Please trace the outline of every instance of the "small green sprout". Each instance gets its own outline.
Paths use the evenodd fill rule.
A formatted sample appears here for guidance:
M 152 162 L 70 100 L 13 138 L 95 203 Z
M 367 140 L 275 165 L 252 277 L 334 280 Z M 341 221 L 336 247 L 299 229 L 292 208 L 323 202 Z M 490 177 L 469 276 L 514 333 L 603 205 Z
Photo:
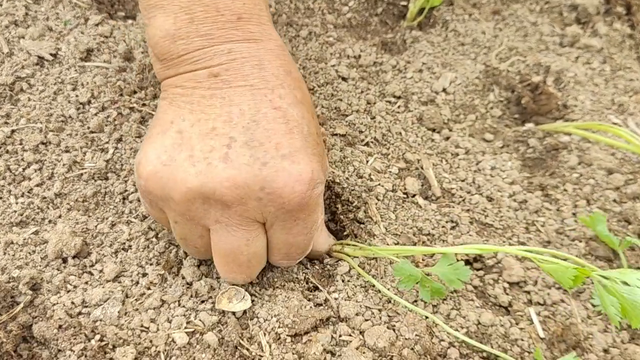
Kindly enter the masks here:
M 622 127 L 598 122 L 586 122 L 582 123 L 574 122 L 566 123 L 561 122 L 557 123 L 551 123 L 538 126 L 539 129 L 547 131 L 558 132 L 576 135 L 587 139 L 640 155 L 640 134 L 637 134 L 632 131 Z M 588 131 L 599 131 L 611 135 L 618 139 L 614 139 Z
M 545 360 L 543 353 L 540 347 L 536 347 L 534 354 L 534 360 Z
M 609 231 L 607 224 L 607 216 L 603 213 L 599 211 L 596 211 L 587 216 L 578 216 L 579 221 L 590 229 L 599 239 L 602 242 L 617 253 L 619 257 L 623 268 L 627 268 L 628 264 L 624 252 L 633 245 L 640 247 L 640 240 L 631 237 L 627 237 L 623 239 L 620 239 Z
M 571 353 L 564 356 L 557 360 L 580 360 L 580 359 L 575 352 L 571 352 Z
M 430 9 L 437 7 L 441 5 L 443 0 L 410 0 L 408 7 L 408 11 L 406 16 L 405 25 L 408 26 L 414 26 L 421 22 L 425 18 L 428 13 Z
M 534 353 L 534 360 L 545 360 L 545 358 L 542 351 L 539 347 L 537 347 Z M 559 360 L 580 360 L 580 359 L 575 352 L 566 355 L 558 359 Z

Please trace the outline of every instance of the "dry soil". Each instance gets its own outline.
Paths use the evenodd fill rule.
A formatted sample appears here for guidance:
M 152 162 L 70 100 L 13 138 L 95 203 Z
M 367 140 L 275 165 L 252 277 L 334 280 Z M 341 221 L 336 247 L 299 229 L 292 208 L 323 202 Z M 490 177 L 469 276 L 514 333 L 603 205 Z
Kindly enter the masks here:
M 222 313 L 214 309 L 214 299 L 222 286 L 211 263 L 186 257 L 169 235 L 142 211 L 134 183 L 132 162 L 160 93 L 150 65 L 136 2 L 131 1 L 87 0 L 3 0 L 0 15 L 0 316 L 24 302 L 21 311 L 0 325 L 0 359 L 486 359 L 490 358 L 454 340 L 432 324 L 389 301 L 340 261 L 304 262 L 289 270 L 267 268 L 256 283 L 245 288 L 253 296 L 254 306 L 241 314 Z M 585 140 L 540 132 L 530 125 L 560 120 L 601 121 L 623 124 L 640 118 L 640 47 L 638 1 L 560 0 L 446 0 L 420 27 L 411 29 L 401 26 L 407 3 L 395 0 L 276 0 L 272 6 L 273 20 L 304 74 L 329 137 L 332 172 L 327 195 L 328 223 L 336 236 L 368 243 L 446 245 L 469 243 L 524 244 L 561 249 L 605 267 L 616 266 L 616 260 L 575 218 L 596 208 L 607 212 L 616 232 L 640 235 L 640 162 L 638 158 Z M 640 359 L 640 334 L 625 327 L 617 331 L 590 304 L 588 287 L 569 296 L 531 264 L 495 256 L 464 258 L 475 270 L 471 283 L 445 300 L 425 307 L 465 334 L 520 359 L 530 359 L 534 346 L 542 345 L 551 359 L 575 350 L 583 359 Z M 390 264 L 369 259 L 360 264 L 389 287 L 394 285 Z M 436 196 L 423 175 L 423 157 L 431 162 L 443 194 Z M 539 339 L 527 311 L 534 307 L 547 338 Z M 632 266 L 640 265 L 639 251 L 629 253 Z M 417 294 L 409 293 L 406 298 L 417 304 Z

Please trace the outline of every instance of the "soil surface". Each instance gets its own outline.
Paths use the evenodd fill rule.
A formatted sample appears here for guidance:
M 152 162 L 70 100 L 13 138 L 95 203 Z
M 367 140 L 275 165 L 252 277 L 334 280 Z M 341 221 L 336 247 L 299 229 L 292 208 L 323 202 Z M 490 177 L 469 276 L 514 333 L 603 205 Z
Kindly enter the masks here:
M 186 257 L 169 234 L 144 214 L 134 185 L 133 160 L 160 93 L 147 53 L 141 19 L 134 1 L 42 0 L 4 0 L 0 10 L 0 317 L 22 303 L 24 308 L 0 324 L 0 359 L 487 359 L 491 358 L 453 339 L 431 323 L 388 300 L 340 260 L 306 261 L 289 270 L 267 268 L 256 283 L 246 287 L 254 306 L 238 315 L 215 310 L 214 298 L 223 286 L 210 262 Z M 328 223 L 336 237 L 377 244 L 451 245 L 468 243 L 515 244 L 549 247 L 580 256 L 603 268 L 617 266 L 616 259 L 578 223 L 577 216 L 597 208 L 608 214 L 614 231 L 640 236 L 640 162 L 637 157 L 577 138 L 538 131 L 531 125 L 556 121 L 603 121 L 620 125 L 640 118 L 640 43 L 638 1 L 560 0 L 447 0 L 417 28 L 403 28 L 406 0 L 277 0 L 272 5 L 273 21 L 296 59 L 308 83 L 327 133 L 332 170 L 327 197 Z M 531 264 L 500 256 L 464 257 L 476 271 L 465 289 L 424 307 L 463 333 L 518 359 L 530 359 L 536 345 L 543 346 L 549 360 L 575 350 L 583 359 L 640 359 L 640 334 L 625 327 L 616 331 L 590 303 L 590 286 L 569 295 Z M 362 259 L 359 264 L 390 288 L 395 283 L 389 262 Z M 424 175 L 422 159 L 429 159 L 442 193 L 437 197 Z M 547 337 L 539 339 L 527 308 L 534 308 Z M 632 266 L 640 265 L 639 250 L 629 252 Z M 417 294 L 410 292 L 404 298 L 419 305 Z

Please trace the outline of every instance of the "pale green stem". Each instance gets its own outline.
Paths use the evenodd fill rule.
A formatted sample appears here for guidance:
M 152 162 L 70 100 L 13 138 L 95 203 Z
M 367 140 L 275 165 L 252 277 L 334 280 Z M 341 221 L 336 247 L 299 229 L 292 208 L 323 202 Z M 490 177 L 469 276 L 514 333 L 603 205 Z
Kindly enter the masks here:
M 640 136 L 625 128 L 610 124 L 595 122 L 576 122 L 572 123 L 559 123 L 547 124 L 538 126 L 539 129 L 550 131 L 562 131 L 565 129 L 585 129 L 605 132 L 615 136 L 617 136 L 635 146 L 640 146 Z
M 449 247 L 430 247 L 408 246 L 368 246 L 349 241 L 343 241 L 335 244 L 333 251 L 342 252 L 351 256 L 377 257 L 396 256 L 432 255 L 435 254 L 472 254 L 495 253 L 504 253 L 527 258 L 546 261 L 570 267 L 583 267 L 591 271 L 599 271 L 600 269 L 576 257 L 556 251 L 539 248 L 512 246 L 474 245 L 464 245 Z M 539 254 L 537 253 L 546 253 L 572 260 L 575 264 L 552 257 Z
M 640 155 L 640 148 L 637 146 L 635 146 L 618 141 L 607 138 L 600 135 L 591 133 L 587 131 L 566 127 L 555 129 L 546 129 L 552 131 L 568 133 L 583 137 L 587 139 L 605 144 L 614 147 L 632 152 L 636 154 Z
M 357 271 L 362 276 L 384 294 L 399 303 L 403 306 L 427 318 L 435 323 L 448 333 L 456 338 L 505 360 L 515 360 L 515 359 L 503 353 L 486 346 L 471 339 L 451 328 L 445 323 L 432 314 L 415 306 L 394 294 L 357 265 L 350 257 L 345 254 L 337 253 L 333 253 L 332 256 L 345 261 Z
M 601 269 L 579 258 L 569 254 L 554 250 L 549 249 L 532 247 L 522 246 L 514 246 L 513 249 L 521 250 L 528 252 L 534 252 L 546 254 L 555 256 L 559 258 L 563 258 L 574 262 L 574 263 L 592 271 L 600 271 Z
M 626 257 L 624 253 L 625 252 L 618 250 L 620 251 L 617 251 L 620 258 L 621 264 L 624 269 L 628 268 L 628 265 Z

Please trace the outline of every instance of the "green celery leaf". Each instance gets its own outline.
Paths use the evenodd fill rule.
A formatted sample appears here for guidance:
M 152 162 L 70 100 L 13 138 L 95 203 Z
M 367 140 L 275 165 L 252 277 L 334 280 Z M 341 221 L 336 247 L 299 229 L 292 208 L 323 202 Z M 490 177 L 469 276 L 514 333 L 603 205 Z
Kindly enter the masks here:
M 393 272 L 394 276 L 400 278 L 396 286 L 401 290 L 410 290 L 417 284 L 418 284 L 423 276 L 423 273 L 413 265 L 409 260 L 403 259 L 395 264 L 393 267 Z
M 607 288 L 608 292 L 617 299 L 620 304 L 622 317 L 629 323 L 634 330 L 640 327 L 640 289 L 638 288 L 617 284 L 610 283 Z
M 595 233 L 601 241 L 614 250 L 618 251 L 620 248 L 620 240 L 616 236 L 609 232 L 607 225 L 607 218 L 605 214 L 599 211 L 595 211 L 588 216 L 578 216 L 580 222 L 581 222 Z
M 626 237 L 622 242 L 620 246 L 620 250 L 623 251 L 627 249 L 633 245 L 640 247 L 640 239 L 635 238 L 631 237 Z
M 621 305 L 617 298 L 611 295 L 607 290 L 600 280 L 594 280 L 594 297 L 592 302 L 596 307 L 596 309 L 606 314 L 610 321 L 613 325 L 619 328 L 622 317 L 621 309 Z
M 545 360 L 542 350 L 538 347 L 536 347 L 534 354 L 534 360 Z
M 640 288 L 640 270 L 633 269 L 619 268 L 621 269 L 606 270 L 597 272 L 596 275 L 605 277 L 609 279 L 614 279 L 621 282 L 633 287 Z
M 560 264 L 542 260 L 534 260 L 535 263 L 546 273 L 556 281 L 565 289 L 569 291 L 583 284 L 584 280 L 590 275 L 589 271 L 585 269 L 566 266 Z
M 442 299 L 446 297 L 447 291 L 445 287 L 441 284 L 428 277 L 423 275 L 423 276 L 419 284 L 419 293 L 420 297 L 424 302 L 428 303 L 432 300 Z
M 580 359 L 575 352 L 572 352 L 558 359 L 559 360 L 580 360 Z
M 472 273 L 472 270 L 461 261 L 456 261 L 456 258 L 454 254 L 444 254 L 434 266 L 428 269 L 428 271 L 438 276 L 443 281 L 446 286 L 456 289 L 460 289 L 464 287 L 464 283 L 469 281 Z
M 446 287 L 425 275 L 421 270 L 415 267 L 412 263 L 405 259 L 403 259 L 395 264 L 393 268 L 394 276 L 400 278 L 396 286 L 401 290 L 411 290 L 416 285 L 418 285 L 419 295 L 422 300 L 428 303 L 432 300 L 445 298 L 447 293 Z

